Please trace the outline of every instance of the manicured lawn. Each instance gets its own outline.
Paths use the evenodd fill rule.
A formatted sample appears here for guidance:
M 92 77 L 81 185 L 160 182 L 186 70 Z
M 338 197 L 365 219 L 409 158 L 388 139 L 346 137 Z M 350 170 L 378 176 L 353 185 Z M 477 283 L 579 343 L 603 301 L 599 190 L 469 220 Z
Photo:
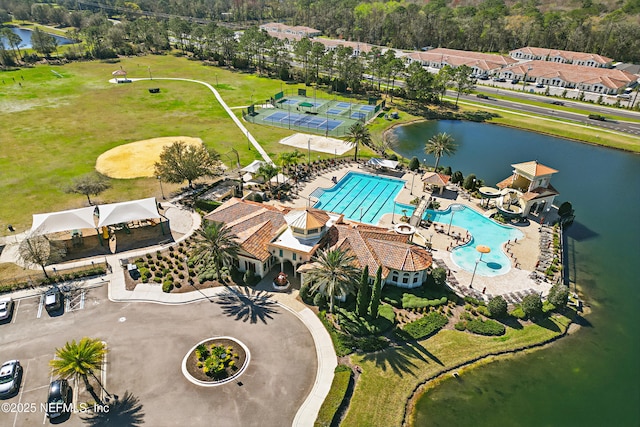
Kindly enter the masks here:
M 408 399 L 417 386 L 427 378 L 484 355 L 513 349 L 547 340 L 561 333 L 568 325 L 570 319 L 558 316 L 544 322 L 542 326 L 535 324 L 519 329 L 507 328 L 506 335 L 499 337 L 488 337 L 450 330 L 444 330 L 427 339 L 384 350 L 376 353 L 351 356 L 351 362 L 362 368 L 347 414 L 342 426 L 398 426 L 402 424 L 404 410 Z
M 230 151 L 232 147 L 238 150 L 242 166 L 259 157 L 255 150 L 249 149 L 246 137 L 232 122 L 207 88 L 202 85 L 186 82 L 156 80 L 114 85 L 108 82 L 113 71 L 123 67 L 131 78 L 148 78 L 150 70 L 153 77 L 176 77 L 196 79 L 215 85 L 230 107 L 248 105 L 251 100 L 265 100 L 281 89 L 280 81 L 203 65 L 199 62 L 171 56 L 150 56 L 123 58 L 119 63 L 79 62 L 61 66 L 43 65 L 0 74 L 4 82 L 0 91 L 0 127 L 2 131 L 2 151 L 0 155 L 0 200 L 0 223 L 13 225 L 19 232 L 31 227 L 31 214 L 83 206 L 87 201 L 81 196 L 66 194 L 64 190 L 74 177 L 92 171 L 97 157 L 106 150 L 125 143 L 161 136 L 183 135 L 201 138 L 206 145 L 218 151 L 227 165 L 235 167 L 235 155 Z M 147 179 L 115 180 L 112 188 L 95 199 L 100 202 L 112 202 L 160 195 L 157 180 Z M 276 142 L 294 132 L 285 129 L 247 124 L 248 128 L 273 159 L 290 148 Z M 160 94 L 150 94 L 147 88 L 160 87 Z M 284 85 L 287 89 L 296 90 L 299 85 Z M 165 192 L 179 187 L 166 185 Z M 7 235 L 6 225 L 0 232 Z M 241 109 L 233 110 L 241 116 Z M 333 156 L 323 153 L 322 158 Z

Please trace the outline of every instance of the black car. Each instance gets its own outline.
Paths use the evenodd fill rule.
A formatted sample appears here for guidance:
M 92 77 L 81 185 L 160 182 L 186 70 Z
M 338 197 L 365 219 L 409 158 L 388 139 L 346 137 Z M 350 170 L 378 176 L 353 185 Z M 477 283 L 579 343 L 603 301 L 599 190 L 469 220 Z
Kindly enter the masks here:
M 550 101 L 550 104 L 562 106 L 564 106 L 564 102 L 560 101 L 556 101 L 558 100 L 554 101 Z
M 55 380 L 50 384 L 46 410 L 46 416 L 51 419 L 59 417 L 64 414 L 70 412 L 71 394 L 71 388 L 69 385 L 67 380 L 63 379 Z
M 48 313 L 56 312 L 62 308 L 62 294 L 58 288 L 51 288 L 45 293 L 44 300 L 44 306 Z
M 601 121 L 606 121 L 606 117 L 602 116 L 603 115 L 593 114 L 589 114 L 588 117 L 589 119 Z
M 480 93 L 476 95 L 478 98 L 485 99 L 489 99 L 489 97 L 487 95 Z

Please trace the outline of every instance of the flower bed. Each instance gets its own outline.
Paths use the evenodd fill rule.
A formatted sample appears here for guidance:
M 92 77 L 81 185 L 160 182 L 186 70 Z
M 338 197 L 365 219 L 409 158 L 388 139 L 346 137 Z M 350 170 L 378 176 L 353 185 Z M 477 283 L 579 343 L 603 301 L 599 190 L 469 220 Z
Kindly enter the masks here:
M 214 383 L 223 382 L 240 374 L 247 363 L 248 357 L 244 347 L 238 342 L 232 339 L 226 338 L 213 338 L 202 342 L 191 350 L 186 358 L 185 363 L 186 370 L 191 377 L 199 382 Z

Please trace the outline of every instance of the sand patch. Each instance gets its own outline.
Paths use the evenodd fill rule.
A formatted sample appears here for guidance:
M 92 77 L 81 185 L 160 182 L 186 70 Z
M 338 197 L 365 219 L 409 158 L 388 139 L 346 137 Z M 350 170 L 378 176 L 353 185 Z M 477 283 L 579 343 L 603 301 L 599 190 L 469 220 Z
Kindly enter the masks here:
M 203 141 L 199 138 L 181 136 L 174 136 L 172 137 L 162 137 L 139 141 L 119 146 L 107 151 L 99 156 L 96 162 L 96 170 L 102 174 L 112 178 L 125 179 L 144 177 L 151 177 L 155 175 L 154 164 L 160 160 L 160 155 L 164 147 L 180 141 L 190 145 L 201 145 Z
M 310 143 L 310 149 L 313 151 L 341 155 L 347 152 L 354 147 L 349 143 L 339 139 L 308 134 L 297 133 L 278 141 L 281 144 L 307 150 Z

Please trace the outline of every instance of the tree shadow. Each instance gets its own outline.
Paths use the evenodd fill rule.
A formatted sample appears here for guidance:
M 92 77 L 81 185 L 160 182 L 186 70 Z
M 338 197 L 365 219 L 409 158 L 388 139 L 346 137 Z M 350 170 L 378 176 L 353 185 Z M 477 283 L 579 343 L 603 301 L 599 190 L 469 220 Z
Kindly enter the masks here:
M 550 317 L 544 316 L 543 318 L 542 316 L 535 319 L 532 319 L 533 322 L 539 326 L 543 327 L 547 329 L 555 332 L 559 332 L 561 331 L 559 327 L 556 323 L 552 321 Z
M 415 362 L 416 359 L 426 363 L 434 362 L 444 367 L 444 363 L 418 342 L 407 342 L 398 346 L 390 348 L 386 350 L 365 355 L 363 359 L 367 361 L 371 361 L 375 363 L 377 367 L 385 371 L 390 368 L 396 374 L 402 377 L 404 373 L 417 377 L 413 369 L 418 368 Z
M 133 396 L 130 392 L 126 391 L 121 399 L 114 395 L 114 399 L 102 410 L 98 409 L 91 412 L 87 415 L 81 418 L 86 424 L 92 427 L 132 427 L 139 426 L 144 423 L 144 412 L 142 412 L 143 405 L 139 402 L 139 398 Z
M 235 316 L 235 320 L 241 320 L 244 322 L 256 323 L 259 320 L 266 325 L 268 319 L 273 319 L 272 314 L 278 314 L 279 312 L 276 308 L 276 302 L 271 299 L 271 294 L 264 291 L 259 291 L 247 288 L 241 288 L 237 290 L 229 289 L 224 293 L 219 296 L 217 303 L 221 305 L 223 311 L 227 316 L 231 317 Z
M 513 329 L 519 330 L 523 329 L 523 326 L 517 318 L 510 316 L 506 316 L 501 318 L 496 318 L 495 320 Z

